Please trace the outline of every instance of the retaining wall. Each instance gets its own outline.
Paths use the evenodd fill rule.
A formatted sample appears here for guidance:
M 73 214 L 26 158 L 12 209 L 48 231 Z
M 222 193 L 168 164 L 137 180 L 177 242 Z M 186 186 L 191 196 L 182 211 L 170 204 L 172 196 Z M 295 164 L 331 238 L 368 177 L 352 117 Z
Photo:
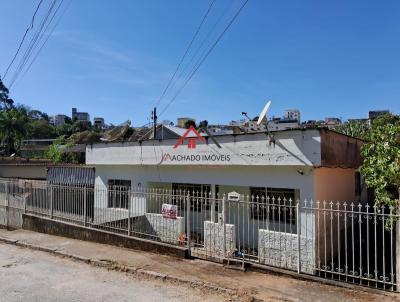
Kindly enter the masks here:
M 29 230 L 53 235 L 57 235 L 81 240 L 97 242 L 98 243 L 114 245 L 122 247 L 153 252 L 175 256 L 181 258 L 189 258 L 189 253 L 187 248 L 183 247 L 175 246 L 159 242 L 156 242 L 144 239 L 131 237 L 124 235 L 117 234 L 101 230 L 94 229 L 49 219 L 28 214 L 23 214 L 23 224 L 22 228 Z

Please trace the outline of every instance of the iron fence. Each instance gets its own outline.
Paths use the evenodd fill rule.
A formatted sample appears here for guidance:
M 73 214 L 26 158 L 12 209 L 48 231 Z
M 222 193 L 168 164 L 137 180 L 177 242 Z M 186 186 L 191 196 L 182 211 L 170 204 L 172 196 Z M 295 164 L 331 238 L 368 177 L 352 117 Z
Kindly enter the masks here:
M 193 256 L 205 259 L 276 267 L 335 280 L 388 290 L 399 290 L 400 244 L 398 238 L 399 212 L 393 207 L 354 203 L 305 200 L 301 201 L 283 196 L 262 196 L 216 193 L 206 190 L 175 190 L 164 188 L 133 188 L 120 186 L 102 187 L 69 186 L 48 183 L 44 181 L 0 181 L 0 224 L 10 224 L 12 219 L 16 227 L 23 224 L 21 216 L 23 212 L 89 227 L 175 245 L 186 246 Z M 9 213 L 10 209 L 18 209 L 11 220 Z

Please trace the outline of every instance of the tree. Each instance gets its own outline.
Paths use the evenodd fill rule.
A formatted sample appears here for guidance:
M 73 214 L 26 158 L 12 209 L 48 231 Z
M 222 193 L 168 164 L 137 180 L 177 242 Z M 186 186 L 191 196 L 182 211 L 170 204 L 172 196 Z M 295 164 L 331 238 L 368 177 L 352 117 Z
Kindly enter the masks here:
M 56 136 L 56 132 L 54 127 L 48 123 L 48 121 L 44 119 L 39 119 L 41 120 L 31 120 L 27 126 L 28 127 L 27 132 L 27 138 L 34 139 L 42 139 L 55 138 Z
M 376 200 L 376 204 L 384 204 L 395 207 L 400 203 L 396 201 L 396 194 L 399 199 L 400 183 L 400 120 L 399 116 L 387 115 L 376 118 L 373 122 L 371 128 L 367 134 L 367 143 L 363 145 L 361 151 L 364 161 L 361 168 L 361 172 L 365 180 L 367 186 L 375 190 Z
M 72 126 L 72 131 L 73 133 L 86 131 L 87 130 L 91 130 L 91 123 L 87 121 L 75 121 Z
M 57 136 L 70 136 L 72 133 L 72 125 L 67 123 L 65 124 L 59 125 L 55 127 L 55 131 Z
M 81 158 L 79 154 L 75 152 L 69 152 L 68 149 L 73 147 L 75 145 L 71 142 L 67 141 L 64 137 L 59 138 L 53 142 L 53 144 L 49 146 L 49 148 L 46 153 L 46 158 L 50 159 L 51 160 L 53 164 L 67 163 L 71 163 L 78 164 L 81 162 Z
M 20 147 L 21 142 L 27 133 L 27 125 L 29 121 L 26 109 L 23 107 L 14 108 L 0 111 L 0 145 L 4 148 L 6 156 L 18 151 Z
M 7 110 L 13 108 L 14 104 L 14 102 L 13 100 L 9 98 L 9 91 L 5 85 L 3 83 L 1 79 L 0 80 L 0 110 Z
M 30 119 L 35 120 L 44 120 L 49 121 L 49 117 L 48 114 L 45 113 L 38 110 L 31 110 L 30 109 L 29 114 Z
M 360 121 L 353 121 L 337 126 L 334 130 L 340 133 L 350 136 L 362 139 L 366 139 L 369 128 L 370 128 L 368 122 Z
M 63 139 L 64 138 L 60 138 L 56 140 L 49 146 L 49 147 L 45 155 L 46 157 L 46 158 L 50 159 L 53 164 L 58 164 L 62 162 L 63 155 L 61 150 L 60 149 L 60 144 L 62 143 Z

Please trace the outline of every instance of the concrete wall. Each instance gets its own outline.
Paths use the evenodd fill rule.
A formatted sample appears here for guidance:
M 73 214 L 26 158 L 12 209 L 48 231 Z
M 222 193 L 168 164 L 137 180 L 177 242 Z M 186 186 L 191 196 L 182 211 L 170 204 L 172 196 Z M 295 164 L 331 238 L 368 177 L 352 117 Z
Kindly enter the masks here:
M 236 238 L 235 225 L 229 224 L 224 225 L 224 224 L 209 222 L 211 221 L 204 221 L 204 248 L 207 254 L 208 255 L 216 257 L 219 256 L 232 257 L 232 253 L 236 250 Z M 225 232 L 225 242 L 224 239 L 224 230 Z M 225 249 L 225 256 L 224 253 L 224 247 Z
M 161 214 L 147 213 L 145 215 L 147 222 L 154 233 L 161 241 L 174 244 L 179 244 L 180 236 L 185 234 L 185 217 L 177 217 L 176 219 L 164 218 Z
M 5 178 L 12 178 L 33 179 L 46 179 L 47 173 L 47 167 L 44 165 L 0 165 L 0 177 Z
M 27 214 L 23 214 L 23 228 L 37 232 L 67 237 L 77 239 L 119 246 L 129 248 L 154 252 L 176 256 L 182 258 L 187 258 L 189 254 L 186 248 L 165 244 L 160 242 L 156 242 L 143 239 L 130 237 L 100 230 L 93 229 L 75 225 L 64 222 L 60 222 L 48 219 Z
M 271 143 L 265 133 L 259 133 L 235 136 L 229 135 L 216 137 L 222 148 L 218 148 L 211 140 L 207 143 L 198 142 L 195 149 L 189 149 L 185 144 L 174 149 L 177 140 L 147 141 L 140 143 L 123 143 L 95 144 L 86 148 L 86 163 L 90 165 L 158 165 L 163 166 L 168 165 L 177 166 L 182 165 L 211 166 L 218 165 L 229 166 L 233 165 L 246 166 L 321 166 L 320 130 L 294 130 L 294 131 L 275 132 L 275 143 Z M 189 159 L 178 159 L 182 156 Z
M 319 168 L 314 170 L 314 200 L 324 201 L 322 200 L 338 202 L 338 201 L 350 203 L 353 202 L 357 202 L 359 198 L 355 194 L 355 169 L 333 168 Z
M 294 270 L 298 270 L 298 258 L 299 254 L 298 243 L 298 238 L 296 234 L 290 234 L 260 229 L 259 232 L 259 253 L 260 263 Z M 307 238 L 303 236 L 300 236 L 300 247 L 301 271 L 306 273 L 313 274 L 315 261 L 313 251 L 314 247 L 312 238 Z
M 338 234 L 343 242 L 345 227 L 345 214 L 341 212 L 341 216 L 337 216 L 331 209 L 344 211 L 343 203 L 347 202 L 347 210 L 350 210 L 351 202 L 358 206 L 358 201 L 360 197 L 355 195 L 355 169 L 331 168 L 319 168 L 314 171 L 315 176 L 314 181 L 314 192 L 315 197 L 314 201 L 320 201 L 319 206 L 314 205 L 320 209 L 315 211 L 314 218 L 315 228 L 314 232 L 309 235 L 315 238 L 316 244 L 316 260 L 320 266 L 327 265 L 337 256 L 339 243 Z M 350 225 L 348 222 L 347 226 L 349 229 Z M 323 211 L 324 208 L 329 211 Z

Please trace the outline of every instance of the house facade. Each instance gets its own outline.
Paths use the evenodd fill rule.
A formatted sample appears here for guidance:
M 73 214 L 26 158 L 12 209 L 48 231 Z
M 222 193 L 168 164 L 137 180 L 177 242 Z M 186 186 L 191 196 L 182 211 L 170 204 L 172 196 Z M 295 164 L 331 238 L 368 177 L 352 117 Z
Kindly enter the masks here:
M 208 185 L 212 188 L 218 186 L 220 192 L 236 191 L 245 194 L 251 194 L 251 187 L 281 188 L 294 190 L 297 199 L 332 200 L 347 200 L 358 201 L 360 197 L 356 188 L 357 176 L 356 170 L 362 162 L 359 153 L 362 141 L 324 129 L 310 129 L 306 130 L 293 130 L 274 132 L 273 136 L 262 133 L 235 135 L 222 135 L 217 137 L 219 147 L 206 136 L 204 142 L 198 139 L 194 148 L 190 148 L 190 139 L 197 139 L 191 134 L 180 146 L 176 146 L 177 138 L 152 140 L 130 143 L 95 144 L 86 147 L 86 164 L 96 167 L 95 185 L 100 186 L 107 186 L 111 180 L 123 180 L 131 187 L 143 186 L 148 187 L 156 186 L 169 187 L 176 183 L 189 184 Z M 336 189 L 330 187 L 334 183 Z
M 189 215 L 191 220 L 190 233 L 200 241 L 203 249 L 222 238 L 218 224 L 221 207 L 207 204 L 208 198 L 220 200 L 223 195 L 238 194 L 238 202 L 228 200 L 228 210 L 224 210 L 224 219 L 229 235 L 224 250 L 235 251 L 241 250 L 259 255 L 268 255 L 267 264 L 279 257 L 279 262 L 294 269 L 294 263 L 287 265 L 285 258 L 295 259 L 296 255 L 278 255 L 270 258 L 276 247 L 297 240 L 295 234 L 301 234 L 302 254 L 303 262 L 315 263 L 319 252 L 316 242 L 325 235 L 318 233 L 321 213 L 301 213 L 296 218 L 296 203 L 303 205 L 310 201 L 358 202 L 363 199 L 359 176 L 357 169 L 361 163 L 359 150 L 363 141 L 324 129 L 303 129 L 272 132 L 232 135 L 221 135 L 213 138 L 188 131 L 175 138 L 150 140 L 128 143 L 95 144 L 86 147 L 86 164 L 95 167 L 95 186 L 104 192 L 118 187 L 147 188 L 169 192 L 183 191 L 188 193 L 193 201 L 201 204 L 198 210 L 194 203 L 181 213 L 182 218 Z M 162 203 L 176 204 L 176 197 L 158 198 L 147 196 L 134 197 L 128 202 L 120 202 L 108 193 L 94 193 L 94 217 L 104 217 L 104 211 L 108 211 L 106 217 L 116 217 L 111 212 L 118 212 L 118 219 L 125 219 L 133 213 L 138 216 L 160 215 Z M 189 227 L 182 219 L 180 226 L 173 226 L 181 232 Z M 328 257 L 337 252 L 331 247 Z M 157 220 L 153 228 L 164 223 Z M 343 228 L 332 223 L 331 228 Z M 222 249 L 213 245 L 213 251 Z M 330 231 L 325 227 L 324 234 Z

